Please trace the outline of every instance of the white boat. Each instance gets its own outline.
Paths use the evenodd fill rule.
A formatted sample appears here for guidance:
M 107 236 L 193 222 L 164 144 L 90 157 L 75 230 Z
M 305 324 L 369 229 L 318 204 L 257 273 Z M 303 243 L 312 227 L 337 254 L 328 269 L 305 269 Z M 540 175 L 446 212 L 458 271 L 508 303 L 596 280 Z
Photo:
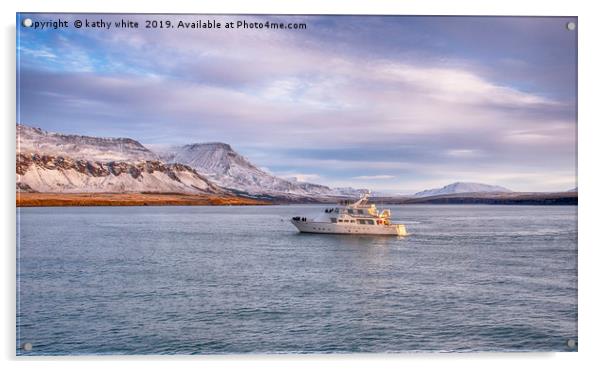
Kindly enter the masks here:
M 374 204 L 368 204 L 369 192 L 360 199 L 354 203 L 348 204 L 344 204 L 331 208 L 327 208 L 319 215 L 313 218 L 309 218 L 301 216 L 296 216 L 291 219 L 292 224 L 301 232 L 308 233 L 347 234 L 382 235 L 390 235 L 403 236 L 407 235 L 405 225 L 401 224 L 395 224 L 390 221 L 391 213 L 389 209 L 385 209 L 380 213 Z

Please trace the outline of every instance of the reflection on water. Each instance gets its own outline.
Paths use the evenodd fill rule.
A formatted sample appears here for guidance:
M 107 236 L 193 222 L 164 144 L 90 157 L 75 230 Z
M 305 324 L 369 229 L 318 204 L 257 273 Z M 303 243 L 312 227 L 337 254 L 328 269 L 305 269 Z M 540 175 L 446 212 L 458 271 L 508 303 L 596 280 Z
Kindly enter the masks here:
M 323 234 L 301 233 L 300 232 L 295 235 L 297 237 L 310 237 L 313 239 L 319 239 L 323 242 L 329 243 L 334 242 L 341 245 L 357 245 L 369 247 L 395 245 L 403 245 L 403 242 L 408 236 L 384 235 L 356 235 L 348 234 L 350 235 L 342 234 Z

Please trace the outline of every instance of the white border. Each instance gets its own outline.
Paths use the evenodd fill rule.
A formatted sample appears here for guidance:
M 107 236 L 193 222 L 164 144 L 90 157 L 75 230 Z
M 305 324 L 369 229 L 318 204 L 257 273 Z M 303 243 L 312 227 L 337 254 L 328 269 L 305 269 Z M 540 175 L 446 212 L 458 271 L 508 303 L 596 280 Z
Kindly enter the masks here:
M 601 206 L 599 193 L 602 189 L 600 178 L 600 134 L 600 87 L 602 83 L 599 70 L 602 63 L 599 35 L 602 13 L 596 11 L 593 1 L 559 0 L 540 1 L 508 0 L 489 1 L 465 0 L 394 1 L 390 0 L 309 0 L 294 2 L 274 0 L 238 1 L 222 0 L 214 2 L 174 0 L 162 1 L 118 0 L 53 1 L 34 0 L 1 1 L 3 54 L 2 65 L 2 111 L 5 118 L 2 125 L 2 194 L 1 233 L 4 237 L 2 259 L 2 323 L 0 348 L 5 367 L 79 368 L 83 365 L 93 368 L 100 368 L 109 365 L 116 368 L 128 367 L 135 363 L 151 368 L 167 366 L 190 367 L 207 366 L 221 368 L 246 366 L 260 368 L 303 367 L 307 366 L 353 368 L 375 367 L 390 368 L 405 364 L 412 367 L 481 368 L 485 365 L 492 368 L 522 367 L 543 365 L 547 368 L 563 368 L 587 366 L 600 361 L 597 355 L 601 308 L 599 287 L 601 264 L 600 242 L 596 230 L 599 226 L 597 213 Z M 151 357 L 93 358 L 84 357 L 35 359 L 15 357 L 15 212 L 14 208 L 15 98 L 15 14 L 19 11 L 55 12 L 238 13 L 326 14 L 405 14 L 428 15 L 536 15 L 579 16 L 579 187 L 580 193 L 579 218 L 579 352 L 550 354 L 436 354 L 374 355 L 247 356 Z

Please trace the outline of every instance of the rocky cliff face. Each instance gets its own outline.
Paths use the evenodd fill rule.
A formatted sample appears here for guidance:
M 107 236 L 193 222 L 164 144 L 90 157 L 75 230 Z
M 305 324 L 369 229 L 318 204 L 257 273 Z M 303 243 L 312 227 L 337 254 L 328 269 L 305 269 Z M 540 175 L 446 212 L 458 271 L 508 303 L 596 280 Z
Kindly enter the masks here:
M 115 192 L 119 193 L 136 192 L 153 192 L 202 193 L 224 193 L 225 191 L 216 186 L 188 166 L 181 164 L 166 164 L 159 161 L 146 161 L 134 163 L 116 161 L 104 162 L 75 159 L 64 156 L 59 156 L 19 153 L 16 158 L 17 190 L 31 192 L 58 192 L 67 193 L 90 192 Z

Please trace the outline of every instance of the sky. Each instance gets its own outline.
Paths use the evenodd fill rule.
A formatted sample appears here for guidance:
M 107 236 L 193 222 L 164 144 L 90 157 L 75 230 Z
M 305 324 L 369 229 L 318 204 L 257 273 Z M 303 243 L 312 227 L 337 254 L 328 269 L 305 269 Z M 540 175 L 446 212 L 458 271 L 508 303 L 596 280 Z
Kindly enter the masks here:
M 69 21 L 69 28 L 47 29 L 19 27 L 17 36 L 18 122 L 50 131 L 106 137 L 131 137 L 146 145 L 177 145 L 201 142 L 226 142 L 260 168 L 278 176 L 332 186 L 347 186 L 404 194 L 463 181 L 500 185 L 516 191 L 564 191 L 576 187 L 577 113 L 577 30 L 569 31 L 565 24 L 577 18 L 535 17 L 324 16 L 20 14 L 35 21 Z M 140 29 L 73 28 L 74 20 L 107 21 L 133 20 L 139 22 Z M 224 29 L 226 22 L 305 23 L 306 29 Z M 174 27 L 180 22 L 213 21 L 221 23 L 221 29 L 186 29 Z M 172 21 L 173 29 L 144 29 L 146 19 Z

